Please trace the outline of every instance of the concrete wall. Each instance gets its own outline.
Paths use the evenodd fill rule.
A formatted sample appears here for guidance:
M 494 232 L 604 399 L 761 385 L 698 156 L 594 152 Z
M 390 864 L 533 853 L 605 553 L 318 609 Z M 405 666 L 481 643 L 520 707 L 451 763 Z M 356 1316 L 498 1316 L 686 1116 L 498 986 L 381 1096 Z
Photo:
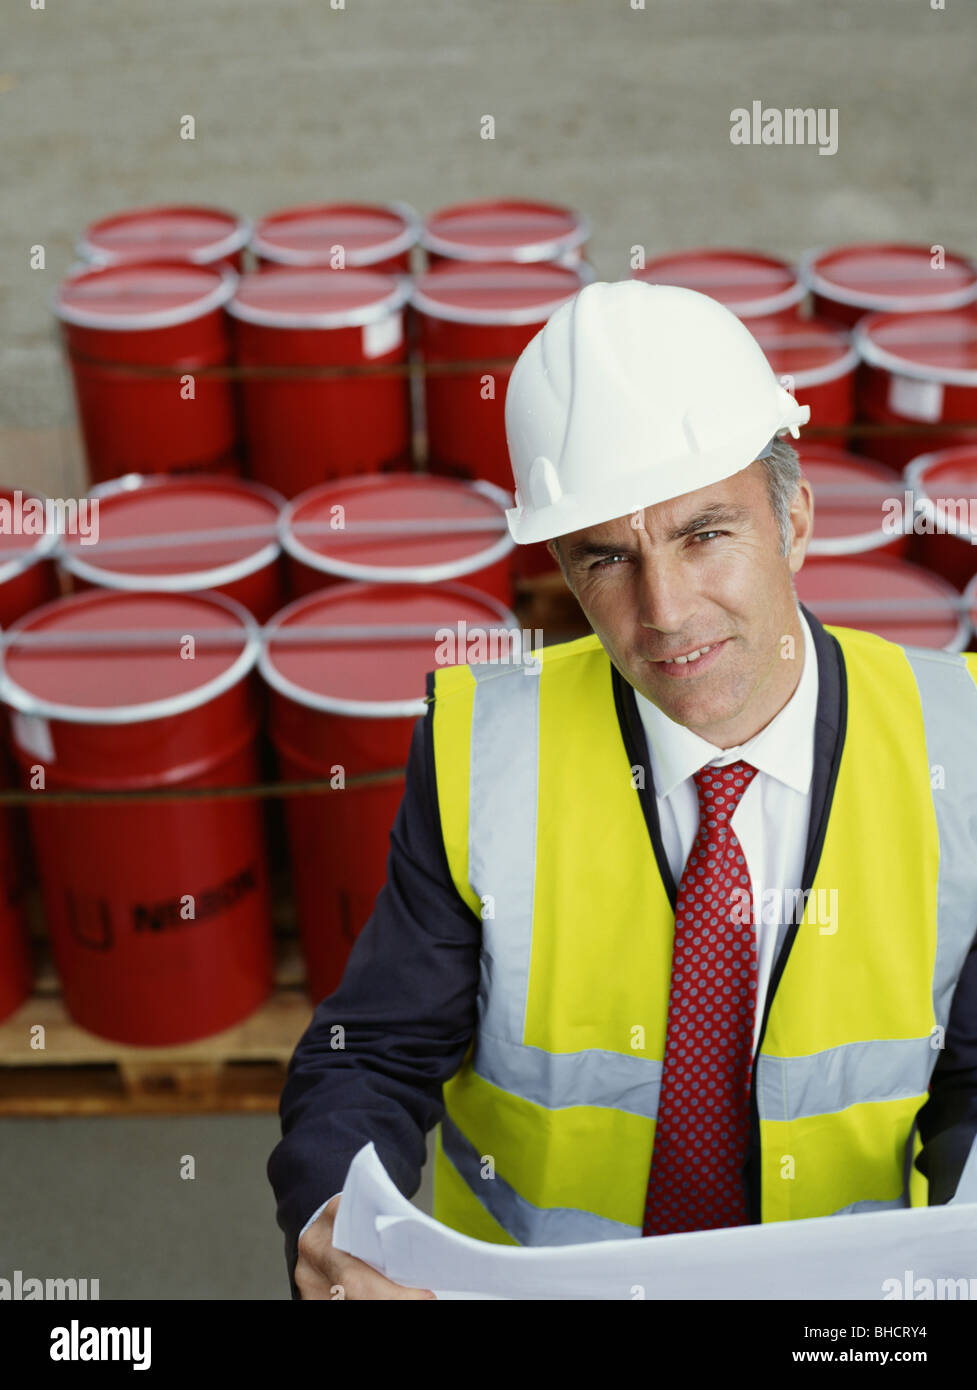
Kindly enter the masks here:
M 591 258 L 603 279 L 625 274 L 629 247 L 640 242 L 649 254 L 705 242 L 754 245 L 795 257 L 811 246 L 858 238 L 899 238 L 975 251 L 973 58 L 977 13 L 970 1 L 883 0 L 643 0 L 512 0 L 344 0 L 210 0 L 42 0 L 17 0 L 7 9 L 0 76 L 0 277 L 4 331 L 0 343 L 0 478 L 71 495 L 83 482 L 70 392 L 49 310 L 49 297 L 86 222 L 126 206 L 165 200 L 207 201 L 259 215 L 278 206 L 321 198 L 406 199 L 424 212 L 453 200 L 510 193 L 570 202 L 594 218 Z M 825 157 L 814 147 L 732 146 L 729 113 L 757 99 L 767 107 L 837 108 L 838 152 Z M 181 140 L 178 123 L 185 113 L 196 117 L 196 140 Z M 28 250 L 45 246 L 47 269 L 28 269 Z M 495 117 L 495 140 L 480 138 L 481 117 Z

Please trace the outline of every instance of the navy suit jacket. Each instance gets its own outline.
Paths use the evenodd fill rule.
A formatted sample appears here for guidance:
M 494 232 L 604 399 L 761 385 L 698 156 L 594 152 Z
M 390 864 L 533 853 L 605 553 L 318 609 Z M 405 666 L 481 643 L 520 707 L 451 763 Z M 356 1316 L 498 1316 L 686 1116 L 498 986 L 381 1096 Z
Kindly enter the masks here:
M 386 882 L 352 951 L 339 988 L 319 1004 L 292 1057 L 280 1104 L 283 1137 L 270 1156 L 267 1171 L 277 1199 L 277 1219 L 286 1236 L 286 1259 L 293 1296 L 298 1234 L 315 1209 L 341 1188 L 354 1153 L 371 1140 L 394 1183 L 409 1198 L 417 1191 L 426 1154 L 426 1134 L 443 1116 L 442 1086 L 459 1068 L 476 1028 L 481 924 L 452 883 L 441 835 L 432 740 L 433 704 L 415 726 L 409 753 L 405 790 L 391 833 Z M 929 1179 L 931 1204 L 945 1204 L 953 1195 L 977 1131 L 977 906 L 974 902 L 975 938 L 957 983 L 945 1039 L 918 1122 L 923 1147 L 916 1165 Z M 809 890 L 821 851 L 841 755 L 848 708 L 845 675 L 839 644 L 804 606 L 815 644 L 819 675 L 811 811 L 802 887 Z M 633 688 L 612 668 L 615 703 L 631 765 L 651 766 Z M 661 840 L 653 786 L 639 792 L 654 852 L 673 907 L 677 891 Z M 751 1143 L 744 1171 L 751 1221 L 760 1221 L 759 1126 L 754 1085 Z M 763 1026 L 798 927 L 788 927 L 772 971 Z M 345 1031 L 345 1049 L 331 1047 L 331 1028 L 340 1023 Z

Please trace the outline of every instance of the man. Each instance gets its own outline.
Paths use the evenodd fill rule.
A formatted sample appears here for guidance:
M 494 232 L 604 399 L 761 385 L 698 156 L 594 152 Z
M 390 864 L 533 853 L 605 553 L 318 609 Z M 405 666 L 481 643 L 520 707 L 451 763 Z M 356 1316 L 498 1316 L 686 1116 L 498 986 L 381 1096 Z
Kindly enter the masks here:
M 554 314 L 515 364 L 505 407 L 516 489 L 509 527 L 519 543 L 547 540 L 594 631 L 592 636 L 544 648 L 536 664 L 446 667 L 429 675 L 429 714 L 415 728 L 404 798 L 392 833 L 387 882 L 336 992 L 321 1003 L 295 1054 L 281 1104 L 284 1137 L 268 1163 L 296 1294 L 313 1297 L 423 1298 L 431 1291 L 401 1288 L 330 1244 L 338 1196 L 351 1157 L 369 1139 L 404 1194 L 417 1190 L 427 1131 L 438 1122 L 434 1215 L 470 1236 L 516 1244 L 559 1244 L 942 1202 L 953 1198 L 977 1129 L 977 658 L 900 647 L 868 633 L 823 627 L 793 593 L 812 530 L 813 494 L 782 434 L 809 416 L 777 381 L 748 330 L 715 301 L 681 288 L 593 283 Z M 334 1024 L 345 1028 L 345 1049 L 329 1046 Z

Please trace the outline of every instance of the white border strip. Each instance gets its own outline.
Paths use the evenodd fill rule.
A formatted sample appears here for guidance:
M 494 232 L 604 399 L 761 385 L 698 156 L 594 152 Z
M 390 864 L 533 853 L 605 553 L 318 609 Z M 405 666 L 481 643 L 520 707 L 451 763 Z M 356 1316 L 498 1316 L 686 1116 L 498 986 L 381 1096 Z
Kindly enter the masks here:
M 419 242 L 422 226 L 420 214 L 408 204 L 399 200 L 377 204 L 362 204 L 365 209 L 390 211 L 403 220 L 405 225 L 402 231 L 387 240 L 364 248 L 345 250 L 346 268 L 369 268 L 374 265 L 397 257 L 408 251 Z M 282 246 L 263 238 L 260 227 L 279 219 L 286 219 L 290 214 L 299 222 L 302 214 L 325 213 L 336 204 L 316 204 L 292 209 L 282 209 L 263 218 L 257 224 L 251 240 L 251 249 L 255 255 L 272 264 L 310 268 L 322 267 L 328 251 L 303 251 Z
M 411 278 L 405 275 L 388 275 L 387 278 L 395 282 L 395 288 L 379 300 L 344 311 L 328 311 L 288 312 L 265 309 L 239 301 L 236 296 L 227 304 L 227 312 L 236 319 L 260 326 L 290 329 L 336 329 L 360 326 L 386 318 L 401 310 L 408 301 L 411 293 Z M 268 281 L 274 272 L 257 271 L 247 278 Z M 338 275 L 357 274 L 353 270 L 325 272 Z M 312 270 L 325 268 L 311 266 Z
M 832 252 L 858 248 L 841 246 L 816 249 L 805 254 L 798 265 L 798 273 L 812 294 L 866 312 L 924 312 L 930 308 L 935 311 L 963 307 L 977 301 L 977 272 L 968 258 L 952 253 L 954 260 L 970 268 L 974 275 L 973 285 L 959 290 L 923 295 L 903 295 L 859 294 L 826 278 L 814 267 L 817 261 Z M 902 250 L 925 255 L 924 247 L 904 246 Z M 879 243 L 880 248 L 898 249 L 886 243 Z
M 210 592 L 196 592 L 192 595 L 223 608 L 240 622 L 242 632 L 242 651 L 226 670 L 212 680 L 179 695 L 139 704 L 108 707 L 71 706 L 38 698 L 11 679 L 6 668 L 7 647 L 16 647 L 16 633 L 29 631 L 34 622 L 57 605 L 63 606 L 77 599 L 77 607 L 96 598 L 104 598 L 108 591 L 100 589 L 94 593 L 62 596 L 33 610 L 8 628 L 0 645 L 0 700 L 22 713 L 72 724 L 107 726 L 147 722 L 184 713 L 208 703 L 237 684 L 257 663 L 261 647 L 260 629 L 253 615 L 235 600 Z
M 291 615 L 321 596 L 313 594 L 304 596 L 285 607 L 265 625 L 266 638 L 262 644 L 257 668 L 268 685 L 280 694 L 307 708 L 320 712 L 367 718 L 417 717 L 425 713 L 428 707 L 424 698 L 383 701 L 361 701 L 318 693 L 294 683 L 279 672 L 272 659 L 271 648 L 276 627 L 285 628 Z M 520 625 L 515 615 L 502 604 L 484 592 L 465 585 L 449 584 L 442 589 L 445 594 L 477 601 L 493 610 L 502 621 L 501 626 L 520 632 Z M 339 594 L 342 589 L 336 588 L 326 592 Z M 301 632 L 301 627 L 289 630 Z
M 485 480 L 473 480 L 467 488 L 487 498 L 500 508 L 500 520 L 505 529 L 499 539 L 487 548 L 454 561 L 414 566 L 389 566 L 360 564 L 343 560 L 311 549 L 296 536 L 291 528 L 297 503 L 304 501 L 301 495 L 285 504 L 279 520 L 279 536 L 282 548 L 295 561 L 319 573 L 364 582 L 411 583 L 428 584 L 453 580 L 488 567 L 510 554 L 516 544 L 508 530 L 504 513 L 513 503 L 512 495 Z
M 576 225 L 562 236 L 543 241 L 518 244 L 507 248 L 498 246 L 488 247 L 466 245 L 431 232 L 427 222 L 422 229 L 420 243 L 425 250 L 452 260 L 469 262 L 508 261 L 519 263 L 530 263 L 555 260 L 585 243 L 591 234 L 590 218 L 572 208 L 553 205 L 536 204 L 540 211 L 557 211 L 574 219 Z M 460 204 L 439 209 L 431 218 L 457 211 L 462 211 L 470 205 Z
M 902 358 L 875 343 L 870 336 L 871 324 L 866 325 L 863 318 L 852 330 L 853 341 L 862 361 L 872 367 L 899 376 L 951 385 L 967 387 L 977 387 L 977 369 L 968 369 L 945 367 L 940 368 Z M 975 317 L 975 337 L 977 337 L 977 317 Z
M 107 331 L 139 331 L 170 327 L 196 320 L 228 304 L 235 292 L 240 278 L 236 272 L 219 264 L 192 267 L 220 274 L 220 282 L 211 290 L 191 302 L 164 310 L 148 311 L 132 315 L 105 313 L 62 304 L 60 300 L 61 291 L 66 286 L 76 285 L 83 276 L 120 269 L 133 270 L 144 264 L 147 268 L 167 266 L 185 269 L 192 263 L 185 261 L 160 261 L 142 263 L 124 261 L 103 266 L 89 266 L 79 275 L 67 277 L 64 282 L 53 290 L 50 301 L 52 312 L 62 322 L 85 328 Z
M 63 568 L 73 575 L 106 589 L 177 594 L 220 587 L 247 577 L 275 563 L 281 554 L 281 544 L 276 538 L 251 554 L 219 567 L 175 574 L 150 575 L 139 572 L 107 569 L 80 557 L 80 551 L 62 549 L 58 557 Z M 130 473 L 97 485 L 90 489 L 87 497 L 100 500 L 126 492 L 137 491 L 148 483 L 150 492 L 167 493 L 167 486 L 154 486 L 154 480 L 166 475 L 144 475 Z M 191 482 L 196 479 L 225 483 L 237 481 L 246 483 L 245 492 L 261 496 L 275 507 L 276 526 L 286 503 L 284 497 L 260 482 L 245 479 L 235 480 L 217 475 L 194 474 L 185 480 L 176 478 L 176 483 Z M 155 535 L 147 532 L 142 538 L 151 547 Z M 97 544 L 90 549 L 97 555 Z
M 180 256 L 175 246 L 167 250 L 165 245 L 154 253 L 154 259 L 170 259 L 174 257 L 192 264 L 205 266 L 237 253 L 246 246 L 252 234 L 253 226 L 250 218 L 233 214 L 217 208 L 203 207 L 198 209 L 187 206 L 186 210 L 221 215 L 236 223 L 222 239 L 195 248 L 184 256 Z M 134 251 L 116 254 L 82 236 L 75 244 L 75 254 L 81 257 L 91 266 L 101 266 L 125 264 L 147 258 Z M 104 222 L 125 220 L 126 213 L 104 219 Z M 171 209 L 162 207 L 155 211 L 163 212 L 182 210 L 177 204 Z M 90 230 L 101 224 L 96 222 Z M 155 210 L 146 208 L 147 213 Z

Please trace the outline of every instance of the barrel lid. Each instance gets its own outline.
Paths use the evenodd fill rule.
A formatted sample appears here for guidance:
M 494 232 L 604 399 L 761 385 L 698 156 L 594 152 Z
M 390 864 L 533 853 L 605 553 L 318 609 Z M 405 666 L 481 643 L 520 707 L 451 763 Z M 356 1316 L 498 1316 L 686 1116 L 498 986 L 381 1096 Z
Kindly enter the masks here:
M 17 621 L 5 632 L 0 663 L 0 694 L 6 703 L 25 714 L 79 724 L 129 724 L 173 716 L 209 702 L 239 682 L 256 662 L 260 643 L 258 626 L 242 605 L 217 594 L 178 595 L 93 590 L 47 602 Z M 180 656 L 187 636 L 196 640 L 193 660 Z
M 398 311 L 406 302 L 409 292 L 409 278 L 356 269 L 338 270 L 289 266 L 277 266 L 241 277 L 237 292 L 228 304 L 228 312 L 236 318 L 259 325 L 279 328 L 324 329 L 352 327 L 376 321 Z
M 892 243 L 863 243 L 816 250 L 807 254 L 800 266 L 801 276 L 811 290 L 833 301 L 861 309 L 911 312 L 928 309 L 953 308 L 973 302 L 977 297 L 977 268 L 969 259 L 946 252 L 942 268 L 934 268 L 931 247 Z
M 501 488 L 482 480 L 472 482 L 441 476 L 407 473 L 365 476 L 325 483 L 300 495 L 287 504 L 281 518 L 281 544 L 296 560 L 325 573 L 363 581 L 435 583 L 460 577 L 493 564 L 515 548 L 504 515 L 513 498 Z
M 777 377 L 792 376 L 794 385 L 793 394 L 837 379 L 855 371 L 858 363 L 858 354 L 848 334 L 834 325 L 815 319 L 764 323 L 751 329 Z
M 194 265 L 187 262 L 130 262 L 87 268 L 66 278 L 55 292 L 53 306 L 55 314 L 65 323 L 112 332 L 164 328 L 200 318 L 226 304 L 234 292 L 239 277 L 227 267 Z
M 810 444 L 798 450 L 802 472 L 813 485 L 815 504 L 814 532 L 807 552 L 810 557 L 860 554 L 891 543 L 893 536 L 881 528 L 888 511 L 885 504 L 894 498 L 899 481 L 893 471 L 874 460 L 863 458 L 829 446 Z
M 957 590 L 939 576 L 908 562 L 881 555 L 867 559 L 841 558 L 816 558 L 805 563 L 794 579 L 798 597 L 824 624 L 868 630 L 899 644 L 960 652 L 967 642 L 968 625 Z
M 543 202 L 520 200 L 487 200 L 454 205 L 438 210 L 427 219 L 422 235 L 422 245 L 432 253 L 458 260 L 490 261 L 499 260 L 529 262 L 553 260 L 577 248 L 586 240 L 590 230 L 588 219 L 571 209 Z
M 673 285 L 694 290 L 714 298 L 742 318 L 752 318 L 781 313 L 799 304 L 807 291 L 793 268 L 780 259 L 752 251 L 722 248 L 700 248 L 657 257 L 633 273 L 633 277 L 654 284 Z
M 853 329 L 853 339 L 860 356 L 870 365 L 895 374 L 920 379 L 937 381 L 944 385 L 977 386 L 977 308 L 972 307 L 931 313 L 879 313 L 863 317 Z
M 327 264 L 337 245 L 343 246 L 346 268 L 363 267 L 391 259 L 406 252 L 419 240 L 421 225 L 419 214 L 405 202 L 385 203 L 323 203 L 279 210 L 260 219 L 256 224 L 251 244 L 256 256 L 282 264 L 310 266 Z
M 129 474 L 94 487 L 88 496 L 98 502 L 98 540 L 92 544 L 62 544 L 61 559 L 69 573 L 94 584 L 109 584 L 112 588 L 181 592 L 228 585 L 275 562 L 280 552 L 276 523 L 285 500 L 267 487 L 254 482 L 224 477 Z
M 426 674 L 441 665 L 467 661 L 463 622 L 470 633 L 476 629 L 518 628 L 514 614 L 487 595 L 461 584 L 409 585 L 342 583 L 301 598 L 280 611 L 266 626 L 266 638 L 258 666 L 267 683 L 280 694 L 304 706 L 324 712 L 362 717 L 415 717 L 425 713 Z M 445 636 L 457 633 L 451 644 L 456 661 L 439 662 L 439 648 L 446 650 Z M 309 642 L 295 637 L 307 629 Z
M 52 555 L 58 544 L 58 531 L 48 511 L 48 499 L 39 493 L 0 486 L 0 584 L 7 582 L 40 560 Z
M 520 264 L 509 262 L 494 262 L 471 265 L 461 262 L 443 262 L 417 278 L 410 300 L 417 311 L 432 317 L 467 323 L 493 325 L 519 325 L 544 322 L 561 304 L 578 292 L 584 282 L 582 270 L 548 263 Z
M 977 544 L 977 528 L 969 526 L 969 518 L 977 512 L 977 445 L 963 445 L 921 455 L 910 461 L 904 472 L 905 483 L 913 491 L 915 503 L 923 514 L 932 518 L 947 532 Z M 968 503 L 968 522 L 962 521 L 959 508 L 963 501 Z M 947 511 L 947 501 L 957 504 Z M 977 568 L 977 552 L 975 552 L 975 568 Z
M 235 254 L 246 244 L 251 230 L 250 220 L 219 208 L 187 205 L 160 205 L 126 210 L 95 221 L 88 226 L 76 247 L 76 253 L 89 261 L 101 264 L 138 260 L 184 260 L 200 264 L 210 263 Z

